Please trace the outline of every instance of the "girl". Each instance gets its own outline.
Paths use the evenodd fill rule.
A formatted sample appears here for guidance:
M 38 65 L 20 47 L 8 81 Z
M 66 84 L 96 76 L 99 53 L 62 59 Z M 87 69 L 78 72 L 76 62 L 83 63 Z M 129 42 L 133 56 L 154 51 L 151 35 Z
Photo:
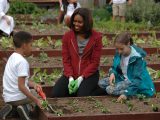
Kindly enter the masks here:
M 78 0 L 62 0 L 62 2 L 60 2 L 61 6 L 59 18 L 58 22 L 59 20 L 59 23 L 62 23 L 63 19 L 64 19 L 65 24 L 68 26 L 70 26 L 70 19 L 73 13 L 76 9 L 81 7 L 79 3 L 79 2 L 76 1 Z
M 111 76 L 104 78 L 105 79 L 99 81 L 99 86 L 104 89 L 105 89 L 108 94 L 113 95 L 120 95 L 117 101 L 119 102 L 120 101 L 124 99 L 127 99 L 127 97 L 133 96 L 137 94 L 143 94 L 146 96 L 150 97 L 154 95 L 155 91 L 155 89 L 152 81 L 146 68 L 146 61 L 142 58 L 146 56 L 146 53 L 140 48 L 134 45 L 132 39 L 128 33 L 122 33 L 117 37 L 115 41 L 116 53 L 114 58 L 112 67 L 109 72 L 109 75 Z
M 101 34 L 97 32 L 92 29 L 93 25 L 93 22 L 91 14 L 89 10 L 85 8 L 78 8 L 73 14 L 71 18 L 71 30 L 64 35 L 62 43 L 62 53 L 64 70 L 64 74 L 57 82 L 53 88 L 53 97 L 58 97 L 79 96 L 87 96 L 94 95 L 94 91 L 97 89 L 98 85 L 99 75 L 99 71 L 98 71 L 101 53 L 102 45 L 102 38 Z
M 5 34 L 10 35 L 10 34 L 13 30 L 14 26 L 14 22 L 13 17 L 6 15 L 7 12 L 9 8 L 9 0 L 0 0 L 0 29 L 1 35 L 4 31 Z

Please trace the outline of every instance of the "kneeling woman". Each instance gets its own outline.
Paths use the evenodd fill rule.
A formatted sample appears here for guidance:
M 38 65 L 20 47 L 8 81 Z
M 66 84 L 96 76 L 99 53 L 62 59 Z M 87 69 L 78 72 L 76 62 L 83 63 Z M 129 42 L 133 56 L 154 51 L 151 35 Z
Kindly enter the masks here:
M 97 89 L 99 77 L 99 70 L 98 72 L 99 66 L 101 53 L 102 45 L 102 38 L 101 34 L 97 32 L 92 29 L 93 25 L 93 22 L 91 14 L 89 10 L 85 8 L 78 8 L 73 14 L 71 18 L 71 30 L 64 35 L 62 45 L 62 53 L 64 70 L 64 74 L 57 82 L 53 88 L 53 94 L 52 92 L 53 97 L 58 97 L 79 96 L 87 96 L 94 95 L 94 91 Z

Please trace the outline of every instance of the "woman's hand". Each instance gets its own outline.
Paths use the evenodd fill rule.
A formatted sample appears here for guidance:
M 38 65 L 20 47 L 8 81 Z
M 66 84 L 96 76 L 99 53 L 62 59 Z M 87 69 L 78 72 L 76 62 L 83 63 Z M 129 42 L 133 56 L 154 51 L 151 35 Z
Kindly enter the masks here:
M 109 78 L 109 82 L 111 86 L 112 85 L 113 87 L 114 84 L 113 83 L 115 79 L 115 77 L 114 73 L 112 73 Z

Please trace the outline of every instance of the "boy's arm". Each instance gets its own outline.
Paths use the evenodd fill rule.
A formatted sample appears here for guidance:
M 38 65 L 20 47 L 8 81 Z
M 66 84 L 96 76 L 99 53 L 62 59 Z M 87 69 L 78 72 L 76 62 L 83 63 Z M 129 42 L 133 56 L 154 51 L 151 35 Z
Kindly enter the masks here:
M 113 2 L 113 0 L 110 0 L 109 4 L 110 6 Z
M 38 84 L 30 80 L 28 82 L 28 86 L 35 89 L 37 92 L 40 91 L 42 91 L 42 89 L 41 85 Z
M 20 91 L 30 99 L 34 102 L 41 108 L 42 108 L 41 102 L 38 98 L 33 95 L 32 96 L 32 92 L 31 94 L 30 91 L 26 88 L 25 83 L 25 77 L 18 77 L 18 86 Z M 31 85 L 33 85 L 32 83 Z

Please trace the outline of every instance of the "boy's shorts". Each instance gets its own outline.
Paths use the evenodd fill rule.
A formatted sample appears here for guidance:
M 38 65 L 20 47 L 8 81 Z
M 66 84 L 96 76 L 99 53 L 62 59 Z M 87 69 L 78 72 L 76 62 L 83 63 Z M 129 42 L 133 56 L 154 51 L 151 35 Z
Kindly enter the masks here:
M 114 3 L 112 6 L 113 12 L 113 16 L 125 16 L 126 10 L 126 3 L 116 4 Z

